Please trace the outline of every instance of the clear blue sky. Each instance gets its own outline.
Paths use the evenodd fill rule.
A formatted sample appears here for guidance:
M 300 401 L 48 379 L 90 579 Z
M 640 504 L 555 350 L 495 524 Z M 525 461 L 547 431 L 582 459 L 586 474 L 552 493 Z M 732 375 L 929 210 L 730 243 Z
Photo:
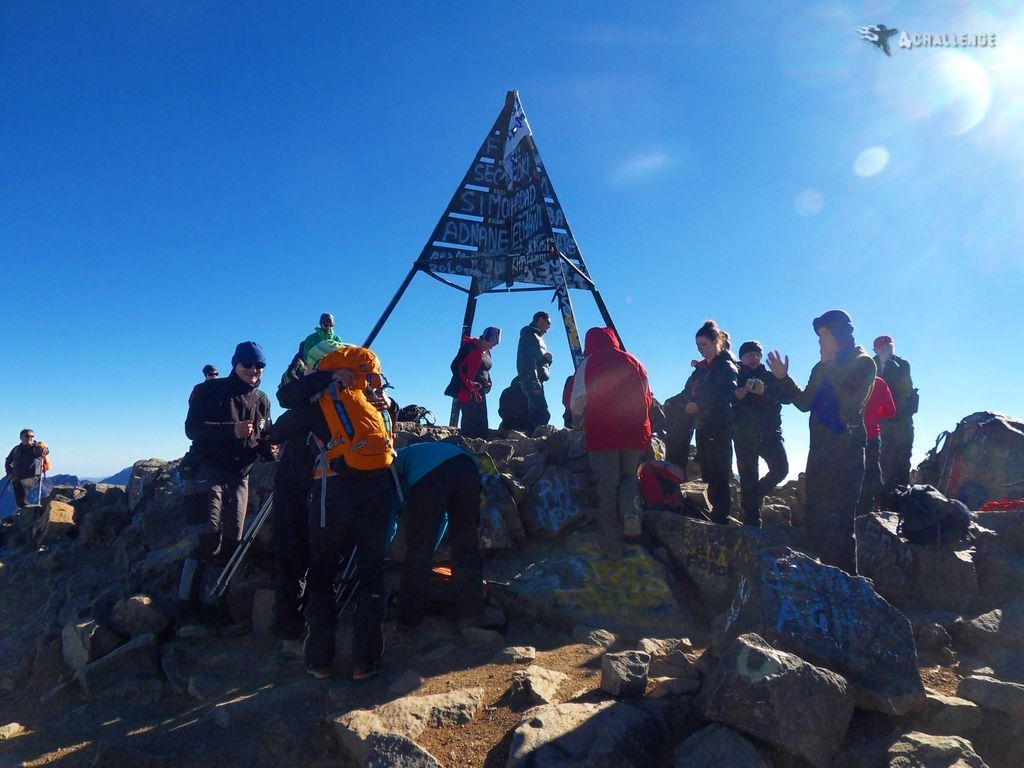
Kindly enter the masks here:
M 1024 47 L 1020 3 L 689 3 L 553 2 L 430 4 L 258 3 L 163 0 L 81 3 L 5 0 L 0 5 L 0 252 L 3 278 L 0 435 L 13 447 L 24 425 L 52 445 L 55 472 L 104 476 L 141 458 L 181 456 L 187 395 L 208 361 L 227 373 L 234 344 L 248 338 L 263 344 L 270 360 L 265 387 L 270 394 L 299 341 L 329 309 L 344 339 L 361 342 L 419 253 L 511 88 L 519 90 L 540 151 L 586 260 L 628 347 L 645 363 L 661 400 L 679 391 L 694 353 L 694 331 L 712 316 L 739 342 L 753 337 L 790 355 L 794 377 L 803 383 L 818 354 L 810 319 L 833 306 L 849 310 L 862 344 L 891 333 L 922 391 L 914 460 L 964 415 L 983 408 L 1021 414 L 1020 298 L 1024 275 Z M 463 296 L 421 275 L 375 344 L 401 403 L 418 402 L 447 415 L 444 390 L 464 308 Z M 530 294 L 482 298 L 476 326 L 499 325 L 507 336 L 495 355 L 496 393 L 513 376 L 516 332 L 549 298 Z M 856 35 L 855 27 L 879 22 L 915 33 L 997 33 L 996 49 L 900 49 L 893 38 L 891 59 Z M 787 407 L 784 428 L 794 468 L 803 468 L 807 443 L 807 417 Z M 565 338 L 551 332 L 556 391 L 570 370 Z M 581 331 L 598 319 L 589 295 L 574 294 Z

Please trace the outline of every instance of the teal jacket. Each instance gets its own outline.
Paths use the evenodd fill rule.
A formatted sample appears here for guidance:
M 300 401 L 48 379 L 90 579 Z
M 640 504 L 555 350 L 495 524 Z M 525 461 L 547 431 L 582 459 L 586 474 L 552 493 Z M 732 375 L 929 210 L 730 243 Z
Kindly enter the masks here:
M 328 333 L 318 326 L 303 342 L 301 352 L 302 358 L 305 359 L 310 349 L 322 341 L 331 340 L 341 342 L 340 338 L 333 330 Z
M 445 462 L 460 455 L 465 455 L 472 458 L 472 454 L 450 443 L 438 442 L 429 442 L 410 445 L 398 451 L 392 467 L 401 489 L 401 502 L 395 494 L 391 516 L 391 531 L 388 539 L 393 538 L 397 528 L 397 519 L 404 510 L 412 488 L 430 472 Z M 441 542 L 447 527 L 447 510 L 439 526 L 435 547 Z

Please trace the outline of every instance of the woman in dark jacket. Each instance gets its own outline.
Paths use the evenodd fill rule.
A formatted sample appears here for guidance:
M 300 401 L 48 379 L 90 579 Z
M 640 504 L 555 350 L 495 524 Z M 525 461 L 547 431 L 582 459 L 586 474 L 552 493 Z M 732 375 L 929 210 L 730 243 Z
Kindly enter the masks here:
M 733 427 L 732 402 L 736 387 L 737 367 L 729 351 L 730 345 L 729 335 L 718 327 L 714 320 L 707 320 L 696 333 L 696 344 L 702 359 L 694 363 L 694 369 L 683 390 L 689 398 L 685 413 L 693 415 L 696 429 L 697 459 L 701 468 L 702 478 L 708 485 L 708 493 L 712 508 L 713 522 L 725 524 L 729 515 L 731 503 L 729 482 L 732 471 L 732 436 Z
M 492 386 L 489 372 L 492 365 L 491 356 L 491 349 L 499 343 L 501 331 L 497 328 L 487 326 L 479 339 L 468 337 L 464 338 L 462 346 L 451 364 L 452 378 L 445 394 L 456 399 L 461 413 L 461 433 L 464 437 L 479 438 L 487 438 L 489 430 L 486 397 Z
M 821 359 L 813 368 L 806 388 L 801 389 L 788 374 L 789 360 L 775 351 L 769 353 L 769 363 L 773 376 L 779 380 L 784 398 L 802 411 L 809 412 L 810 443 L 805 475 L 806 493 L 805 518 L 810 542 L 824 563 L 838 567 L 853 575 L 857 574 L 855 531 L 854 520 L 865 468 L 865 429 L 863 420 L 866 402 L 872 390 L 876 372 L 874 360 L 854 342 L 852 320 L 843 310 L 831 310 L 813 320 L 813 328 L 818 336 Z

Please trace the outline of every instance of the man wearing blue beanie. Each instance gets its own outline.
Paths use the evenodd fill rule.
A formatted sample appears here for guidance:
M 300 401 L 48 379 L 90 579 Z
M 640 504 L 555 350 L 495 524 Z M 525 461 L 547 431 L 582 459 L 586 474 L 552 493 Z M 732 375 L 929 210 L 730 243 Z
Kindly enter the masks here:
M 185 424 L 185 433 L 193 441 L 188 455 L 190 472 L 185 494 L 196 498 L 187 508 L 188 524 L 202 526 L 196 547 L 185 562 L 178 596 L 190 601 L 202 598 L 202 583 L 211 583 L 209 564 L 220 568 L 229 560 L 241 538 L 248 500 L 249 473 L 258 456 L 274 460 L 267 434 L 270 424 L 270 405 L 268 397 L 258 387 L 267 360 L 262 349 L 256 342 L 244 341 L 237 345 L 231 360 L 232 370 L 229 376 L 207 382 L 197 390 L 195 398 L 190 404 Z

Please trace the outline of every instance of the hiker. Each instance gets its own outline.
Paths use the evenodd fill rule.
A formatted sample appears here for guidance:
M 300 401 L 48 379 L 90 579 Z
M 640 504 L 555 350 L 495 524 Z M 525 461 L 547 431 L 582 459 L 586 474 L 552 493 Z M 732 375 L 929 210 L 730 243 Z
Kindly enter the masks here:
M 405 509 L 401 512 L 405 527 L 407 547 L 399 592 L 398 621 L 402 627 L 411 628 L 421 623 L 427 606 L 433 556 L 443 518 L 446 512 L 448 521 L 447 535 L 452 551 L 452 586 L 459 613 L 459 622 L 474 627 L 482 620 L 484 605 L 483 577 L 477 530 L 479 525 L 481 484 L 478 467 L 471 454 L 455 445 L 443 442 L 431 442 L 411 445 L 399 450 L 393 466 L 399 482 Z
M 303 341 L 301 351 L 302 356 L 304 359 L 315 346 L 322 341 L 332 341 L 341 342 L 341 338 L 334 333 L 334 318 L 332 314 L 326 312 L 321 314 L 318 327 Z
M 719 328 L 714 320 L 707 320 L 698 330 L 695 337 L 697 348 L 702 359 L 691 363 L 694 368 L 683 389 L 689 399 L 685 406 L 685 413 L 693 416 L 696 433 L 697 459 L 701 468 L 702 478 L 708 485 L 708 494 L 712 509 L 712 522 L 726 524 L 730 513 L 731 503 L 729 480 L 732 474 L 733 415 L 732 408 L 737 382 L 737 368 L 730 352 L 729 334 Z
M 305 418 L 318 451 L 308 509 L 309 557 L 305 614 L 308 632 L 303 649 L 308 673 L 320 679 L 332 676 L 337 618 L 335 587 L 342 555 L 355 543 L 359 578 L 352 644 L 353 680 L 362 680 L 379 672 L 383 647 L 382 623 L 385 604 L 384 561 L 394 485 L 390 467 L 394 457 L 392 423 L 377 359 L 372 351 L 358 347 L 342 347 L 323 356 L 309 374 L 280 388 L 280 402 L 293 407 L 296 419 Z
M 595 327 L 587 331 L 585 339 L 585 356 L 576 371 L 570 401 L 573 414 L 583 417 L 584 438 L 590 464 L 597 482 L 598 498 L 597 516 L 603 535 L 603 550 L 607 556 L 617 559 L 622 557 L 622 536 L 635 537 L 641 534 L 640 511 L 633 506 L 637 495 L 637 469 L 651 443 L 652 432 L 649 415 L 652 399 L 646 370 L 638 360 L 623 350 L 614 329 L 606 327 Z
M 548 424 L 551 418 L 544 392 L 544 384 L 550 377 L 550 368 L 553 358 L 546 348 L 543 337 L 551 326 L 550 314 L 539 310 L 534 315 L 530 324 L 521 329 L 517 355 L 517 373 L 522 390 L 527 397 L 528 413 L 526 432 L 531 435 L 536 427 Z
M 839 567 L 852 575 L 857 575 L 856 547 L 854 521 L 864 473 L 865 433 L 864 410 L 875 376 L 875 365 L 865 351 L 855 344 L 852 321 L 845 311 L 833 309 L 814 319 L 812 325 L 819 339 L 820 361 L 812 368 L 807 386 L 802 390 L 789 375 L 789 360 L 775 351 L 769 353 L 768 360 L 773 375 L 781 382 L 783 397 L 802 411 L 809 412 L 810 443 L 805 476 L 805 510 L 807 534 L 823 563 Z
M 867 401 L 864 412 L 864 423 L 866 435 L 864 476 L 857 511 L 858 516 L 870 513 L 883 490 L 884 480 L 880 464 L 880 449 L 881 441 L 880 420 L 890 418 L 897 413 L 891 392 L 884 379 L 876 375 L 871 393 Z
M 740 481 L 741 501 L 745 524 L 760 528 L 763 497 L 783 481 L 789 469 L 781 428 L 781 396 L 779 384 L 761 362 L 763 350 L 758 341 L 745 341 L 739 348 L 740 363 L 737 376 L 737 386 L 733 403 L 735 452 Z M 769 471 L 763 478 L 759 478 L 759 458 L 764 458 Z
M 499 430 L 504 432 L 509 430 L 526 431 L 529 419 L 528 404 L 527 398 L 520 383 L 518 376 L 512 379 L 509 386 L 504 389 L 499 398 L 499 415 L 501 419 Z
M 492 386 L 489 370 L 492 366 L 491 351 L 500 341 L 501 329 L 493 327 L 486 327 L 479 339 L 472 337 L 465 337 L 457 354 L 451 363 L 452 379 L 445 391 L 445 395 L 456 399 L 461 415 L 461 435 L 470 438 L 487 438 L 489 433 L 486 397 Z
M 694 432 L 694 416 L 686 412 L 686 406 L 690 399 L 688 394 L 684 391 L 667 399 L 663 405 L 663 411 L 665 416 L 666 446 L 665 460 L 679 467 L 685 472 L 689 459 L 689 451 Z
M 5 461 L 5 474 L 13 491 L 16 509 L 26 507 L 28 492 L 40 485 L 40 476 L 48 463 L 49 450 L 45 444 L 36 441 L 33 429 L 22 429 L 19 435 L 19 442 L 8 455 Z
M 186 495 L 199 497 L 203 503 L 188 506 L 189 524 L 203 526 L 195 548 L 182 573 L 181 593 L 184 598 L 193 591 L 191 584 L 198 563 L 222 566 L 229 560 L 241 538 L 248 500 L 249 473 L 258 456 L 269 461 L 274 459 L 267 433 L 270 423 L 270 404 L 267 395 L 258 388 L 266 362 L 262 348 L 253 341 L 238 343 L 231 361 L 233 371 L 225 378 L 213 379 L 200 385 L 189 408 L 184 432 L 193 441 L 189 451 L 191 471 L 186 484 Z
M 873 345 L 878 376 L 884 379 L 890 390 L 896 410 L 895 415 L 881 420 L 881 469 L 885 490 L 891 492 L 896 488 L 910 484 L 910 468 L 914 434 L 913 417 L 918 409 L 918 394 L 913 384 L 909 362 L 894 354 L 894 342 L 891 336 L 883 335 L 876 338 Z
M 204 377 L 203 381 L 195 385 L 192 390 L 188 399 L 188 404 L 192 403 L 200 386 L 205 383 L 214 379 L 218 378 L 219 374 L 215 366 L 208 364 L 203 367 L 202 372 Z

